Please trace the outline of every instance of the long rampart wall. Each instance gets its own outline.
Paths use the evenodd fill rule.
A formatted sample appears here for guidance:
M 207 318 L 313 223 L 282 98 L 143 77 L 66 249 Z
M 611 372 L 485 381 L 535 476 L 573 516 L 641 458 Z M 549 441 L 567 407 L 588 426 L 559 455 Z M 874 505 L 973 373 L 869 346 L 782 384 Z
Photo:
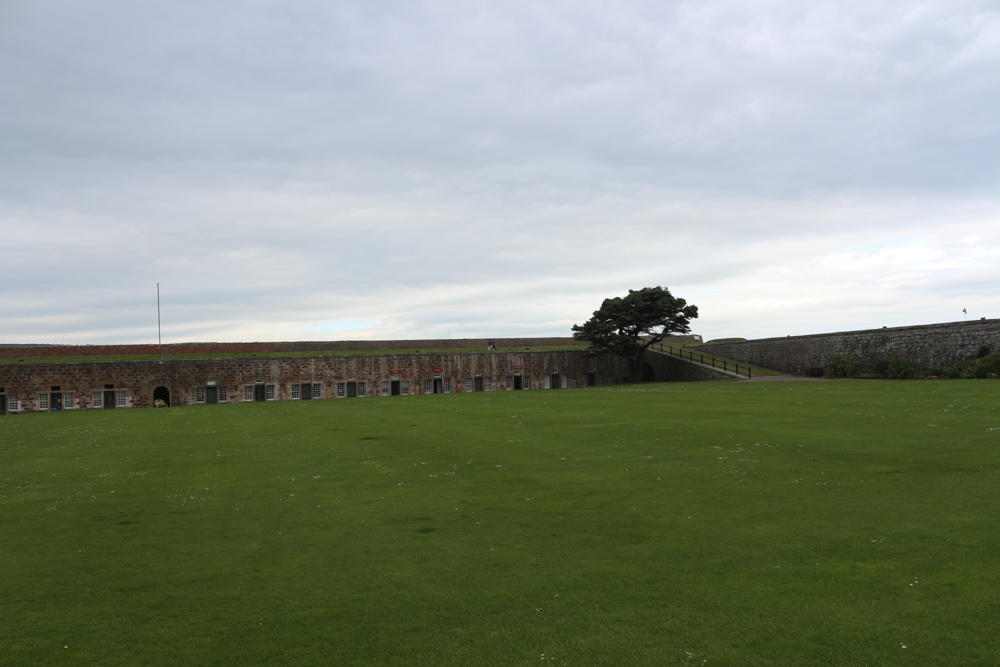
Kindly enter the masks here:
M 974 356 L 984 347 L 993 352 L 1000 350 L 1000 319 L 984 319 L 970 321 L 787 337 L 701 345 L 696 349 L 741 362 L 799 375 L 811 374 L 824 367 L 831 357 L 847 352 L 861 368 L 870 368 L 876 361 L 889 357 L 902 357 L 917 365 L 927 367 L 945 367 Z
M 484 352 L 263 357 L 244 357 L 213 359 L 188 359 L 66 362 L 46 361 L 0 364 L 0 395 L 6 414 L 46 411 L 57 405 L 64 409 L 87 409 L 114 400 L 117 407 L 151 406 L 157 396 L 166 396 L 171 405 L 192 405 L 217 399 L 228 403 L 260 400 L 255 393 L 258 386 L 267 391 L 267 400 L 291 400 L 306 398 L 335 398 L 351 396 L 382 397 L 384 387 L 389 394 L 458 393 L 471 390 L 573 388 L 624 381 L 628 371 L 624 360 L 609 354 L 594 355 L 582 350 L 555 351 Z

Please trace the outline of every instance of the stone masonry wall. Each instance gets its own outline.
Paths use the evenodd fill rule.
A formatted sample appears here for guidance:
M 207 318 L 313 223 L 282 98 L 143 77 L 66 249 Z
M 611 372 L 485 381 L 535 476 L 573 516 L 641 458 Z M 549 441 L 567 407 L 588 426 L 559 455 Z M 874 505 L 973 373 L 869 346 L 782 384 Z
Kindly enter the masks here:
M 800 336 L 701 345 L 697 349 L 741 362 L 778 370 L 788 373 L 804 375 L 815 369 L 824 368 L 829 358 L 847 352 L 861 368 L 870 368 L 877 360 L 892 356 L 904 358 L 917 365 L 927 367 L 947 367 L 960 360 L 972 357 L 984 346 L 994 352 L 1000 350 L 1000 319 L 985 319 L 970 321 Z
M 93 396 L 111 385 L 114 391 L 125 390 L 126 407 L 151 405 L 156 387 L 168 388 L 171 405 L 191 405 L 197 402 L 198 389 L 212 386 L 227 389 L 227 402 L 243 402 L 245 388 L 262 384 L 274 386 L 274 400 L 292 400 L 293 385 L 320 383 L 322 399 L 336 397 L 337 383 L 366 382 L 366 397 L 380 397 L 383 381 L 408 381 L 410 394 L 424 394 L 426 380 L 449 380 L 451 393 L 465 392 L 467 378 L 489 378 L 492 390 L 505 390 L 507 378 L 520 374 L 522 381 L 526 378 L 530 389 L 542 389 L 555 373 L 566 378 L 566 388 L 586 386 L 589 373 L 599 374 L 605 384 L 621 382 L 627 373 L 625 361 L 611 355 L 592 355 L 585 351 L 563 351 L 479 352 L 435 354 L 251 357 L 220 359 L 101 361 L 0 363 L 0 392 L 10 412 L 34 412 L 39 410 L 39 394 L 73 392 L 72 409 L 93 408 Z M 16 405 L 10 410 L 10 396 L 14 396 Z
M 654 369 L 655 381 L 664 382 L 726 380 L 736 379 L 732 375 L 672 356 L 651 351 L 646 351 L 645 360 Z

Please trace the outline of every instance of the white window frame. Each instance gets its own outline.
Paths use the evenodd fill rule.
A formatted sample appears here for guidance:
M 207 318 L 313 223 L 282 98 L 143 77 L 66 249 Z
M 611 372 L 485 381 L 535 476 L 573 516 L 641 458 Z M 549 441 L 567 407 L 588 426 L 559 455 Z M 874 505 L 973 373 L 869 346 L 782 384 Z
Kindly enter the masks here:
M 401 395 L 410 395 L 410 384 L 409 380 L 401 380 Z
M 196 393 L 195 400 L 196 404 L 205 404 L 205 399 L 206 391 L 204 387 L 196 387 Z
M 244 385 L 243 398 L 243 402 L 254 402 L 254 385 Z
M 295 383 L 290 386 L 291 392 L 291 400 L 300 400 L 300 385 L 297 383 Z
M 322 398 L 322 387 L 321 383 L 312 383 L 312 398 L 317 399 Z
M 38 393 L 38 407 L 39 411 L 48 411 L 49 407 L 49 393 Z
M 452 392 L 451 391 L 451 379 L 446 377 L 443 381 L 443 393 L 447 394 Z
M 8 394 L 7 396 L 8 406 L 8 412 L 19 412 L 19 401 L 16 394 Z
M 346 395 L 346 382 L 336 382 L 336 398 L 344 398 Z
M 427 378 L 424 382 L 424 394 L 431 394 L 433 391 L 433 380 Z
M 467 378 L 465 381 L 465 392 L 473 392 L 473 382 L 474 382 L 472 378 Z
M 483 382 L 484 386 L 484 391 L 488 392 L 492 390 L 491 387 L 491 378 L 489 377 L 485 377 Z
M 92 408 L 98 409 L 103 408 L 103 392 L 99 391 L 94 391 L 92 397 Z
M 266 400 L 271 401 L 276 400 L 276 385 L 272 384 L 267 384 L 265 387 L 266 396 Z
M 530 390 L 530 376 L 524 375 L 522 377 L 522 390 Z
M 116 407 L 120 408 L 123 407 L 127 407 L 127 396 L 125 390 L 116 390 Z
M 543 388 L 546 389 L 550 389 L 551 387 L 551 379 L 550 375 L 546 374 L 544 377 L 543 382 Z
M 508 375 L 505 379 L 505 389 L 508 390 L 512 390 L 513 386 L 513 377 Z
M 385 381 L 381 381 L 381 396 L 390 396 L 390 381 L 383 380 Z
M 357 382 L 357 397 L 359 398 L 366 397 L 366 382 Z
M 228 399 L 227 387 L 221 386 L 218 389 L 218 399 L 219 403 L 226 403 Z
M 597 373 L 596 376 L 596 383 L 599 387 L 603 385 L 603 378 L 602 373 Z
M 63 409 L 69 410 L 70 409 L 74 409 L 74 392 L 63 392 Z
M 568 388 L 568 378 L 567 374 L 561 374 L 560 377 L 560 387 L 563 389 Z

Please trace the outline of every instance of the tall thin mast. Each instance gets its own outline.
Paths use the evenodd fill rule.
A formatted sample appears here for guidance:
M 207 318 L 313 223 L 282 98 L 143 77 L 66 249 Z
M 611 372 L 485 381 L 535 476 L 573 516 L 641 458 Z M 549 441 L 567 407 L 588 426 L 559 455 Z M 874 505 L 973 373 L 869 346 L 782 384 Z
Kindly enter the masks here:
M 158 348 L 160 352 L 160 356 L 161 362 L 163 358 L 162 341 L 161 331 L 160 314 L 160 302 L 159 283 L 157 283 L 157 306 L 158 328 Z

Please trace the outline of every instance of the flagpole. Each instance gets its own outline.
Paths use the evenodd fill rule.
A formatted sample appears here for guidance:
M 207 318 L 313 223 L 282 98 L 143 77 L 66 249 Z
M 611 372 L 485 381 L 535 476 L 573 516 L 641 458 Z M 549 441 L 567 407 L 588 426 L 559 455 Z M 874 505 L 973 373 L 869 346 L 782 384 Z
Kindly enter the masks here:
M 157 305 L 158 327 L 158 348 L 160 352 L 160 357 L 161 361 L 163 360 L 162 341 L 161 332 L 160 309 L 160 302 L 159 283 L 157 283 Z

